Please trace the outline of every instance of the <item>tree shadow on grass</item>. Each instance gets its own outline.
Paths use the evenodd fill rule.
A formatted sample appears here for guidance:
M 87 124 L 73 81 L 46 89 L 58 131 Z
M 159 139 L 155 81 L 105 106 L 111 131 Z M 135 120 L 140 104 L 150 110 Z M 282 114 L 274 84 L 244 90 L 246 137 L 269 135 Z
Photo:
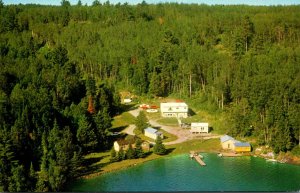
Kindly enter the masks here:
M 173 152 L 176 148 L 167 148 L 166 151 L 166 155 L 167 155 Z
M 193 116 L 197 114 L 190 108 L 188 108 L 188 112 L 189 116 Z
M 99 162 L 103 159 L 107 157 L 109 157 L 109 155 L 105 155 L 107 156 L 96 157 L 98 158 L 92 158 L 84 159 L 82 163 L 82 166 L 79 173 L 80 173 L 80 176 L 83 176 L 93 174 L 99 172 L 101 172 L 101 168 L 109 164 L 110 162 L 101 163 L 97 163 Z
M 121 110 L 120 109 L 121 112 L 120 113 L 126 112 L 130 110 L 134 110 L 135 109 L 135 105 L 137 104 L 133 103 L 131 104 L 121 104 L 120 108 Z
M 126 128 L 127 127 L 129 126 L 127 125 L 123 126 L 122 126 L 109 129 L 109 131 L 114 132 L 120 132 Z

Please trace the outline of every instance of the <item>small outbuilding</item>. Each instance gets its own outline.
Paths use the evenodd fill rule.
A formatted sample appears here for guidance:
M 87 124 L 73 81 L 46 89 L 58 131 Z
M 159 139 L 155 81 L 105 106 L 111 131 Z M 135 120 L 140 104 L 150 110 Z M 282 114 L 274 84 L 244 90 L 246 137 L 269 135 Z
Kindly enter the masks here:
M 238 153 L 241 152 L 249 152 L 251 151 L 251 147 L 250 143 L 246 142 L 240 142 L 238 141 L 234 143 L 234 151 Z
M 144 130 L 144 135 L 155 140 L 156 140 L 159 135 L 162 140 L 163 138 L 163 133 L 153 128 L 149 127 Z
M 209 132 L 209 128 L 208 123 L 203 123 L 197 122 L 199 123 L 195 122 L 193 123 L 191 123 L 191 128 L 190 132 L 193 133 L 207 133 Z
M 124 103 L 131 103 L 132 101 L 132 99 L 130 98 L 125 98 L 124 101 Z

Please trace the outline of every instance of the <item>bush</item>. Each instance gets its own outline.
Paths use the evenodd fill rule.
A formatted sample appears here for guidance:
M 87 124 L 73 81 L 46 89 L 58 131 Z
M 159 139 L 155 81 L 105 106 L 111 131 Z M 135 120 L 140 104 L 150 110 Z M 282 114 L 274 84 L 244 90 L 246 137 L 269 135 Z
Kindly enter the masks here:
M 293 148 L 291 152 L 293 155 L 300 156 L 300 146 L 297 146 Z

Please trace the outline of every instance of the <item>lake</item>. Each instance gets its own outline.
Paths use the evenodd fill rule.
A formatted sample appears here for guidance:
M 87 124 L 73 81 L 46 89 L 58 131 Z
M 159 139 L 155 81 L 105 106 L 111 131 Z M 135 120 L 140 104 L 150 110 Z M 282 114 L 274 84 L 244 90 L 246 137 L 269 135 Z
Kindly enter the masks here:
M 69 189 L 69 191 L 300 191 L 300 166 L 270 162 L 261 158 L 249 157 L 237 157 L 233 158 L 227 157 L 219 157 L 215 154 L 207 153 L 202 153 L 205 162 L 207 166 L 200 166 L 195 160 L 191 160 L 188 154 L 177 155 L 171 157 L 167 157 L 147 162 L 143 164 L 118 171 L 109 173 L 90 179 L 79 180 L 74 182 Z

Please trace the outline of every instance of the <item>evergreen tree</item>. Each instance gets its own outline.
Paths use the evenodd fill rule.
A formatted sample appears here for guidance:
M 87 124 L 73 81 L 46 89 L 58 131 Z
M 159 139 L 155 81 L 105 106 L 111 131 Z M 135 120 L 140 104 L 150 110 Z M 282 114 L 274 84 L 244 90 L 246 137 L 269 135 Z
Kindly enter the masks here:
M 31 163 L 29 172 L 29 176 L 28 181 L 29 187 L 28 191 L 34 192 L 35 190 L 36 185 L 37 181 L 37 174 L 35 170 L 34 169 L 32 162 Z
M 16 166 L 15 156 L 14 154 L 11 140 L 6 128 L 2 128 L 0 127 L 0 171 L 1 169 L 0 176 L 0 184 L 3 188 L 3 191 L 8 191 L 9 189 L 10 181 L 11 181 L 10 177 L 12 174 L 12 169 L 15 165 Z
M 154 147 L 153 152 L 158 155 L 165 155 L 167 152 L 165 147 L 162 142 L 162 140 L 160 136 L 157 136 L 157 140 L 156 138 Z
M 116 152 L 114 148 L 111 149 L 110 161 L 113 162 L 118 161 L 117 153 Z
M 26 181 L 26 177 L 24 169 L 25 168 L 21 165 L 20 165 L 12 168 L 12 176 L 10 178 L 9 186 L 8 190 L 11 192 L 24 192 L 28 191 Z
M 142 111 L 140 111 L 138 116 L 136 117 L 135 124 L 137 129 L 140 133 L 144 133 L 144 128 L 145 130 L 148 126 L 148 120 L 144 112 Z
M 126 152 L 126 158 L 128 159 L 132 159 L 136 158 L 136 153 L 132 146 L 132 145 L 130 142 L 128 150 Z
M 119 161 L 125 160 L 126 159 L 126 155 L 123 149 L 124 148 L 120 148 L 119 153 L 118 151 L 118 156 L 117 156 Z
M 142 141 L 139 137 L 136 141 L 136 149 L 135 147 L 136 156 L 137 158 L 141 158 L 145 157 L 145 154 L 143 150 L 141 144 L 142 146 Z
M 95 148 L 97 146 L 98 142 L 96 135 L 91 125 L 86 116 L 81 116 L 79 120 L 77 133 L 76 135 L 77 139 L 82 146 L 83 147 L 87 150 L 91 150 Z

